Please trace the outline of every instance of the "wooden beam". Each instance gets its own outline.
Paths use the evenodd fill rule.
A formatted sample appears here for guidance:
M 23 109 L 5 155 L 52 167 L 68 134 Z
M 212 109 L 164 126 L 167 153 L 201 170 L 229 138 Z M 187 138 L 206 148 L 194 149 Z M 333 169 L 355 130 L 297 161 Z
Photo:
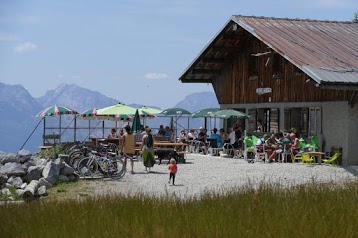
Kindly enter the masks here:
M 238 39 L 242 38 L 245 34 L 244 33 L 240 33 L 234 32 L 236 33 L 230 32 L 232 33 L 227 33 L 223 35 L 223 39 Z
M 241 47 L 240 46 L 234 47 L 236 46 L 232 47 L 234 46 L 219 46 L 215 45 L 211 47 L 212 50 L 217 51 L 229 52 L 233 52 L 240 51 Z
M 206 69 L 192 69 L 191 72 L 193 74 L 219 74 L 221 71 L 222 70 Z
M 203 78 L 199 78 L 199 79 L 194 77 L 194 78 L 189 77 L 187 78 L 182 78 L 179 80 L 183 83 L 212 83 L 212 82 L 211 78 L 207 79 Z
M 228 63 L 232 61 L 232 58 L 230 57 L 224 57 L 220 58 L 212 57 L 204 57 L 202 60 L 203 63 Z

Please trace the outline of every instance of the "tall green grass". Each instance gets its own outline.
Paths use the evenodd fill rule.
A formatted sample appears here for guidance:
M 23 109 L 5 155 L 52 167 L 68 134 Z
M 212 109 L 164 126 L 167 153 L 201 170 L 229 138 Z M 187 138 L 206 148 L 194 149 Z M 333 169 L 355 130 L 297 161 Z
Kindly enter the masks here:
M 139 194 L 131 197 L 121 196 L 112 196 L 74 200 L 49 202 L 42 200 L 26 204 L 14 205 L 9 204 L 0 206 L 0 237 L 7 237 L 358 237 L 358 182 L 348 182 L 342 185 L 304 185 L 287 189 L 272 185 L 260 185 L 258 189 L 253 189 L 249 186 L 243 189 L 234 189 L 228 192 L 214 193 L 208 193 L 200 198 L 183 199 L 168 197 L 155 198 Z

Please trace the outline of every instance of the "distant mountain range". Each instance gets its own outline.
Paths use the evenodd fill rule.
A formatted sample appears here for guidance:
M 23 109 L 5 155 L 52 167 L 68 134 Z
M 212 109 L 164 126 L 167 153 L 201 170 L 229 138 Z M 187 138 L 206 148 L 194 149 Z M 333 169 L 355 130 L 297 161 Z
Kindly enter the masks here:
M 24 148 L 34 152 L 38 150 L 38 146 L 42 145 L 43 123 L 40 123 L 40 118 L 36 118 L 35 114 L 45 108 L 56 104 L 66 106 L 81 112 L 94 107 L 101 108 L 118 103 L 118 100 L 105 96 L 99 92 L 90 90 L 73 84 L 61 84 L 56 89 L 47 91 L 44 96 L 37 98 L 33 98 L 29 92 L 21 85 L 9 85 L 0 82 L 0 151 L 9 152 L 17 152 L 25 142 L 29 135 L 34 133 L 27 142 Z M 208 92 L 202 92 L 189 95 L 172 107 L 179 107 L 194 112 L 203 108 L 214 107 L 218 108 L 219 104 L 214 93 Z M 145 124 L 157 129 L 160 124 L 169 125 L 171 118 L 158 117 L 153 120 L 146 120 Z M 190 123 L 190 127 L 198 128 L 199 126 L 203 126 L 204 119 L 193 119 Z M 187 127 L 188 122 L 188 118 L 181 118 L 177 122 L 184 127 Z M 46 126 L 56 126 L 58 125 L 56 120 L 46 120 Z M 64 124 L 69 122 L 72 118 L 62 118 Z M 136 107 L 140 107 L 143 105 L 137 104 L 129 104 L 129 106 Z M 156 106 L 145 105 L 152 107 Z M 36 130 L 33 129 L 38 126 Z

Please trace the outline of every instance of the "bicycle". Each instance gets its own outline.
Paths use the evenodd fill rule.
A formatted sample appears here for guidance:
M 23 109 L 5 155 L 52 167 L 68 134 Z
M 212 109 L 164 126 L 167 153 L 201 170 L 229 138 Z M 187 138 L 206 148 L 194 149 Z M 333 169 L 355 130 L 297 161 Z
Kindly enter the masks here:
M 101 153 L 93 151 L 91 155 L 87 157 L 82 158 L 78 163 L 77 169 L 80 174 L 85 177 L 93 177 L 96 173 L 100 172 L 104 176 L 108 176 L 109 178 L 117 180 L 122 178 L 126 172 L 126 167 L 121 157 L 117 156 L 116 153 L 109 152 L 107 153 Z

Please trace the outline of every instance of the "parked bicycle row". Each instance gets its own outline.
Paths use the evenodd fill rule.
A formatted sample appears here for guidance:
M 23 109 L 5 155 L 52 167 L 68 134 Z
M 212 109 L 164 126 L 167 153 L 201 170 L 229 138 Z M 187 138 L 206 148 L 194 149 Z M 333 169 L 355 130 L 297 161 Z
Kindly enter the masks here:
M 71 145 L 66 146 L 63 148 L 68 157 L 65 162 L 76 170 L 80 176 L 87 177 L 94 177 L 99 176 L 108 177 L 116 180 L 121 179 L 125 175 L 126 171 L 126 167 L 120 155 L 117 154 L 117 146 L 111 143 L 107 144 L 99 143 L 95 149 L 90 148 L 82 142 L 76 142 Z

